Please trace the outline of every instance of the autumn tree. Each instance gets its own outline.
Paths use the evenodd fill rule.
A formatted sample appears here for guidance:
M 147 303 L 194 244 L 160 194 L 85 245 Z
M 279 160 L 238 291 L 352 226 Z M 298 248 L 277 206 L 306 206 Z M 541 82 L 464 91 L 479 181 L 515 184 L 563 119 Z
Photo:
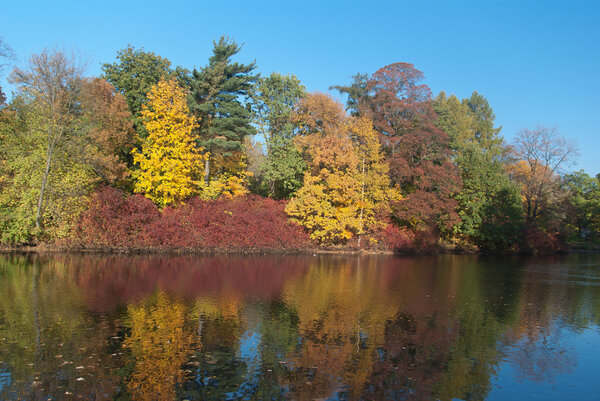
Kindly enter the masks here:
M 86 80 L 81 89 L 80 99 L 81 115 L 77 124 L 79 129 L 86 132 L 86 141 L 83 154 L 94 172 L 103 183 L 123 185 L 128 173 L 126 162 L 131 150 L 134 130 L 131 120 L 131 115 L 123 95 L 117 92 L 111 84 L 100 78 Z
M 45 162 L 39 192 L 39 196 L 36 208 L 35 224 L 36 228 L 40 229 L 46 189 L 52 170 L 53 159 L 56 151 L 62 144 L 68 133 L 76 112 L 76 100 L 83 83 L 82 77 L 86 66 L 74 55 L 69 55 L 62 51 L 44 49 L 41 54 L 31 56 L 27 69 L 16 68 L 11 75 L 11 81 L 17 85 L 23 94 L 33 101 L 43 120 L 41 129 L 45 132 L 46 137 L 44 141 L 46 149 Z
M 139 165 L 139 169 L 133 172 L 135 183 L 135 191 L 143 193 L 160 207 L 178 202 L 197 193 L 200 186 L 200 169 L 205 157 L 200 154 L 203 150 L 196 147 L 192 133 L 196 123 L 196 118 L 190 115 L 186 100 L 186 94 L 178 85 L 174 79 L 162 80 L 148 93 L 148 104 L 143 107 L 141 112 L 148 135 L 142 142 L 141 149 L 133 149 L 135 163 Z
M 358 234 L 369 232 L 381 226 L 381 213 L 385 214 L 385 207 L 389 194 L 389 178 L 371 121 L 365 118 L 361 119 L 348 118 L 341 105 L 326 95 L 317 93 L 303 97 L 297 106 L 293 119 L 298 126 L 298 135 L 295 140 L 304 155 L 308 168 L 304 178 L 303 186 L 286 207 L 286 211 L 293 219 L 307 228 L 313 238 L 323 243 L 342 243 Z
M 198 138 L 198 145 L 206 152 L 204 177 L 207 184 L 214 177 L 230 173 L 237 174 L 244 170 L 242 150 L 245 136 L 254 135 L 256 131 L 252 124 L 252 115 L 250 110 L 247 106 L 252 87 L 258 77 L 252 73 L 256 67 L 255 63 L 243 64 L 232 61 L 232 57 L 239 53 L 241 46 L 223 36 L 219 40 L 214 42 L 213 54 L 210 58 L 208 64 L 200 70 L 194 69 L 190 78 L 191 91 L 190 98 L 190 108 L 193 115 L 197 117 L 199 124 L 195 132 Z
M 432 106 L 430 89 L 422 82 L 425 76 L 410 63 L 394 63 L 377 70 L 374 74 L 367 76 L 357 74 L 352 85 L 336 87 L 342 92 L 349 95 L 348 106 L 358 115 L 370 117 L 377 132 L 384 150 L 388 157 L 391 183 L 401 188 L 403 199 L 395 204 L 395 217 L 399 224 L 418 230 L 433 230 L 449 234 L 451 227 L 459 221 L 455 211 L 456 203 L 452 195 L 460 190 L 460 178 L 457 170 L 451 161 L 451 152 L 448 135 L 436 126 L 437 116 Z
M 514 140 L 513 145 L 514 156 L 517 161 L 511 168 L 511 176 L 521 187 L 525 217 L 527 224 L 535 223 L 541 215 L 552 213 L 552 209 L 559 203 L 564 194 L 561 192 L 559 174 L 566 167 L 573 163 L 578 154 L 577 147 L 575 143 L 559 135 L 556 129 L 542 126 L 532 129 L 525 129 L 519 132 Z
M 286 211 L 292 219 L 307 228 L 312 238 L 322 243 L 339 243 L 350 239 L 360 228 L 359 212 L 360 206 L 360 185 L 355 176 L 358 160 L 350 137 L 344 129 L 346 115 L 341 105 L 325 94 L 316 93 L 305 96 L 297 105 L 294 120 L 299 126 L 300 133 L 296 141 L 303 153 L 308 165 L 308 169 L 304 176 L 303 186 L 286 206 Z

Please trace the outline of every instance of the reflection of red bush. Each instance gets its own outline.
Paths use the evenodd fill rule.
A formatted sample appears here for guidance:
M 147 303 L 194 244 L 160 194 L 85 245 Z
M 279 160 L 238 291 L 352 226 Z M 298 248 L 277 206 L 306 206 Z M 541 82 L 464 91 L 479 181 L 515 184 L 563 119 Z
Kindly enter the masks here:
M 91 247 L 168 248 L 202 248 L 230 250 L 234 249 L 247 250 L 257 249 L 286 250 L 304 249 L 310 244 L 309 237 L 301 227 L 289 222 L 284 210 L 285 204 L 271 199 L 254 196 L 242 197 L 230 200 L 203 201 L 199 199 L 191 199 L 187 204 L 159 211 L 151 201 L 140 195 L 127 196 L 115 188 L 104 188 L 93 195 L 89 209 L 82 216 L 75 233 L 74 240 L 83 246 Z

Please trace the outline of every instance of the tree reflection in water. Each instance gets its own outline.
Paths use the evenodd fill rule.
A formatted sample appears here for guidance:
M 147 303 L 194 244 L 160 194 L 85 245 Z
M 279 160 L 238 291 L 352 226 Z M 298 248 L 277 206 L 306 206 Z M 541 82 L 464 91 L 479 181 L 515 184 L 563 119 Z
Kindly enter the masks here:
M 598 330 L 600 315 L 599 257 L 593 255 L 529 260 L 456 256 L 412 257 L 287 257 L 97 256 L 56 255 L 30 257 L 0 256 L 0 399 L 119 399 L 123 400 L 318 399 L 370 400 L 381 399 L 486 399 L 502 365 L 507 364 L 535 389 L 536 383 L 549 383 L 558 375 L 575 374 L 580 362 L 565 344 L 584 329 Z

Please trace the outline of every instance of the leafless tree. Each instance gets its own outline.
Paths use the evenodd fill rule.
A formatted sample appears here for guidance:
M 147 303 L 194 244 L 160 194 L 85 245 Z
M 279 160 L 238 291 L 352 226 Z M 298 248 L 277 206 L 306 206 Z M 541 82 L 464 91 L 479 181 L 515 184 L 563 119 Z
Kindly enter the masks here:
M 526 222 L 531 223 L 538 217 L 540 210 L 549 200 L 558 188 L 558 174 L 563 173 L 564 169 L 573 164 L 578 154 L 578 149 L 575 142 L 559 135 L 556 129 L 539 126 L 534 129 L 525 129 L 519 132 L 514 140 L 512 149 L 516 158 L 522 164 L 521 168 L 515 169 L 513 176 L 522 186 L 526 205 Z
M 36 228 L 40 228 L 40 220 L 43 212 L 44 196 L 52 167 L 52 162 L 55 151 L 66 133 L 75 113 L 78 94 L 83 83 L 83 74 L 86 68 L 86 63 L 74 52 L 69 54 L 64 51 L 55 49 L 44 49 L 40 54 L 32 55 L 26 69 L 15 68 L 10 76 L 10 81 L 18 86 L 23 94 L 29 97 L 38 107 L 42 114 L 45 121 L 44 126 L 47 138 L 45 163 L 36 214 Z

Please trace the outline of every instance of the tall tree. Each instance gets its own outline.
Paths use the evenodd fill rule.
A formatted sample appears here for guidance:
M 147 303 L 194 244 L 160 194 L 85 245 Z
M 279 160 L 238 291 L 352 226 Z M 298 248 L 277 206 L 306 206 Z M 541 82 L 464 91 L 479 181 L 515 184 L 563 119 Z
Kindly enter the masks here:
M 451 196 L 460 189 L 460 178 L 456 168 L 451 161 L 451 152 L 448 135 L 436 125 L 437 116 L 432 106 L 430 88 L 422 82 L 425 76 L 410 63 L 394 63 L 384 67 L 367 77 L 360 74 L 354 77 L 354 83 L 349 87 L 337 87 L 342 92 L 351 95 L 347 103 L 351 109 L 358 107 L 358 114 L 372 118 L 374 127 L 379 133 L 381 143 L 388 156 L 392 184 L 401 186 L 403 199 L 395 205 L 395 215 L 398 222 L 415 229 L 434 228 L 447 233 L 458 220 L 455 212 L 456 202 Z
M 291 122 L 290 118 L 294 110 L 294 107 L 301 97 L 306 94 L 306 90 L 297 77 L 293 75 L 282 75 L 278 73 L 272 73 L 267 77 L 259 77 L 255 86 L 252 91 L 252 103 L 260 133 L 264 136 L 267 145 L 274 136 L 281 136 L 290 137 L 293 133 L 294 126 Z
M 360 209 L 360 184 L 356 177 L 358 161 L 352 141 L 345 128 L 347 118 L 341 105 L 325 94 L 316 93 L 305 96 L 298 104 L 294 118 L 299 127 L 300 134 L 296 140 L 297 145 L 301 148 L 309 166 L 304 176 L 303 185 L 286 206 L 286 211 L 292 220 L 302 225 L 309 231 L 312 238 L 322 243 L 342 243 L 353 237 L 361 228 L 359 215 Z
M 124 49 L 117 51 L 117 61 L 113 63 L 107 63 L 103 64 L 102 69 L 104 73 L 103 77 L 115 87 L 117 91 L 124 95 L 130 110 L 133 116 L 134 125 L 139 135 L 143 137 L 145 134 L 143 130 L 143 123 L 141 113 L 144 105 L 147 101 L 147 95 L 150 91 L 153 85 L 157 84 L 161 78 L 170 76 L 171 72 L 171 62 L 167 59 L 160 56 L 152 52 L 148 52 L 143 49 L 137 49 L 129 45 Z
M 259 78 L 252 95 L 253 107 L 260 133 L 264 136 L 267 148 L 267 155 L 263 164 L 261 174 L 267 189 L 267 193 L 271 196 L 279 199 L 288 198 L 301 186 L 303 173 L 306 167 L 298 151 L 292 142 L 295 126 L 291 120 L 295 105 L 305 93 L 305 88 L 295 76 L 284 76 L 273 72 L 269 77 Z
M 209 182 L 212 175 L 224 172 L 211 172 L 210 160 L 218 155 L 224 158 L 230 157 L 242 152 L 245 137 L 257 133 L 252 124 L 252 114 L 250 108 L 249 98 L 252 88 L 258 77 L 252 73 L 256 67 L 255 63 L 245 64 L 238 63 L 231 60 L 241 49 L 240 45 L 226 37 L 222 36 L 219 40 L 214 42 L 213 54 L 210 58 L 208 64 L 199 71 L 194 69 L 190 78 L 191 89 L 190 108 L 199 121 L 198 136 L 198 145 L 203 148 L 206 153 L 205 164 L 205 182 Z M 226 166 L 221 169 L 226 171 Z
M 133 149 L 134 161 L 141 168 L 133 173 L 136 181 L 134 191 L 143 193 L 160 207 L 181 201 L 198 192 L 200 186 L 199 177 L 203 158 L 201 154 L 202 150 L 196 148 L 192 132 L 196 123 L 195 117 L 189 115 L 185 92 L 178 85 L 175 79 L 166 80 L 162 79 L 148 94 L 148 103 L 142 107 L 142 115 L 148 136 L 142 141 L 141 149 Z
M 302 150 L 308 165 L 302 188 L 298 190 L 286 208 L 287 213 L 295 220 L 307 228 L 313 238 L 323 243 L 342 243 L 359 234 L 359 245 L 362 234 L 369 233 L 383 226 L 382 220 L 389 212 L 387 205 L 390 195 L 388 169 L 381 152 L 379 143 L 371 122 L 367 117 L 358 118 L 346 116 L 342 106 L 327 95 L 317 93 L 303 97 L 297 106 L 294 119 L 298 125 L 299 134 L 294 140 Z
M 454 228 L 459 238 L 487 249 L 507 250 L 519 240 L 522 222 L 520 201 L 517 187 L 510 181 L 504 164 L 498 156 L 506 151 L 502 145 L 502 139 L 498 135 L 499 129 L 493 127 L 494 119 L 493 111 L 484 97 L 474 92 L 470 99 L 465 99 L 461 102 L 455 95 L 447 96 L 443 91 L 431 102 L 438 116 L 436 125 L 448 134 L 453 152 L 453 160 L 459 169 L 463 185 L 461 191 L 455 193 L 455 198 L 458 202 L 457 211 L 462 222 Z M 471 108 L 469 104 L 479 106 Z
M 346 110 L 350 112 L 352 116 L 358 116 L 360 113 L 361 106 L 364 106 L 364 102 L 366 101 L 368 96 L 367 89 L 369 79 L 369 75 L 358 73 L 351 77 L 352 81 L 350 85 L 334 85 L 329 88 L 338 90 L 341 94 L 345 94 L 347 97 L 346 106 Z
M 67 55 L 64 51 L 44 49 L 41 54 L 31 56 L 27 69 L 16 68 L 11 75 L 11 81 L 17 85 L 23 94 L 33 100 L 46 120 L 44 130 L 46 134 L 45 145 L 46 149 L 45 166 L 43 171 L 36 211 L 35 223 L 36 228 L 40 228 L 46 188 L 51 172 L 52 164 L 55 151 L 64 139 L 75 116 L 78 106 L 76 100 L 83 83 L 82 76 L 86 66 L 74 55 Z

